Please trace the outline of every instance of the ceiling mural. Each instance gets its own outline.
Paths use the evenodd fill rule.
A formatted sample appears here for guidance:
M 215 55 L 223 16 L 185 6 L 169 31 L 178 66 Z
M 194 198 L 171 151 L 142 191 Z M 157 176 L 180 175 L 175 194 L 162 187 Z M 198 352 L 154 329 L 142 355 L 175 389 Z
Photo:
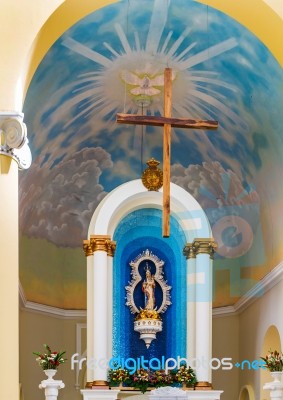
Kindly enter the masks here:
M 173 116 L 200 119 L 213 119 L 219 121 L 219 128 L 215 131 L 172 129 L 171 180 L 190 192 L 206 211 L 219 247 L 216 259 L 216 270 L 225 271 L 228 278 L 222 285 L 227 285 L 245 275 L 247 289 L 267 271 L 266 259 L 275 260 L 281 256 L 270 243 L 280 233 L 280 221 L 276 216 L 277 202 L 283 195 L 282 190 L 269 175 L 272 166 L 276 166 L 279 177 L 283 168 L 280 154 L 282 150 L 283 98 L 282 69 L 265 46 L 244 27 L 228 16 L 214 9 L 190 0 L 142 0 L 132 0 L 115 3 L 93 13 L 78 22 L 54 43 L 40 64 L 32 80 L 25 100 L 24 111 L 33 158 L 32 166 L 20 175 L 21 280 L 28 297 L 35 301 L 48 302 L 48 296 L 36 294 L 34 288 L 44 287 L 42 275 L 46 267 L 51 275 L 54 268 L 68 270 L 69 281 L 64 290 L 76 291 L 76 301 L 68 300 L 67 308 L 84 308 L 85 259 L 79 256 L 92 214 L 105 195 L 119 185 L 130 180 L 140 178 L 148 159 L 152 157 L 162 161 L 162 127 L 116 125 L 116 112 L 163 115 L 164 69 L 169 66 L 173 72 Z M 56 248 L 56 260 L 47 266 L 44 253 L 47 248 Z M 236 292 L 227 299 L 219 299 L 219 304 L 229 304 L 242 293 Z M 37 257 L 39 266 L 32 276 L 28 265 Z M 275 212 L 266 212 L 266 205 Z M 74 255 L 75 251 L 77 263 L 73 265 Z M 56 306 L 63 304 L 59 298 Z

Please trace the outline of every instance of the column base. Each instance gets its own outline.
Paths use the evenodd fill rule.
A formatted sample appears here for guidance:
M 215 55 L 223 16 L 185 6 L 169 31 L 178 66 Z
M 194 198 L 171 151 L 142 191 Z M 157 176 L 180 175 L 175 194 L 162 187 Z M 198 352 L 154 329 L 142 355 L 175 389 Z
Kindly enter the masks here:
M 274 399 L 281 400 L 283 399 L 283 383 L 279 382 L 269 382 L 271 383 L 266 383 L 263 387 L 264 390 L 269 390 L 270 392 L 270 399 Z
M 185 391 L 179 388 L 173 387 L 163 387 L 156 389 L 152 390 L 148 396 L 148 400 L 220 400 L 220 397 L 223 391 L 210 390 L 194 391 Z M 124 398 L 118 396 L 122 399 Z
M 201 382 L 197 382 L 197 384 L 195 386 L 195 390 L 212 390 L 212 384 L 206 381 L 199 381 Z
M 107 381 L 101 380 L 94 380 L 96 381 L 88 382 L 86 383 L 85 388 L 88 389 L 109 389 L 109 386 Z
M 118 397 L 119 390 L 115 390 L 95 389 L 97 390 L 91 389 L 83 389 L 80 391 L 83 397 L 83 400 L 117 400 L 117 395 Z
M 218 390 L 202 390 L 198 391 L 194 390 L 196 391 L 188 391 L 187 394 L 187 400 L 220 400 L 220 397 L 223 392 L 224 391 Z
M 92 386 L 107 386 L 107 387 L 109 386 L 107 381 L 103 380 L 95 380 L 92 382 Z

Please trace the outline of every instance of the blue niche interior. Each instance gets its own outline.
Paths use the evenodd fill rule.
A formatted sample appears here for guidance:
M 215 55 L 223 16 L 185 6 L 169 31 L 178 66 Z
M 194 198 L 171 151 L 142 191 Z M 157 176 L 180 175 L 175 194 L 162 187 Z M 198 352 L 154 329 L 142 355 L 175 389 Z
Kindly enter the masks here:
M 126 358 L 131 358 L 136 360 L 142 356 L 147 360 L 155 358 L 162 361 L 162 357 L 169 358 L 186 357 L 186 309 L 187 305 L 186 270 L 186 260 L 183 254 L 183 249 L 186 243 L 185 235 L 175 218 L 170 217 L 170 238 L 162 238 L 162 214 L 160 210 L 152 208 L 145 208 L 130 213 L 121 221 L 115 231 L 113 238 L 117 244 L 113 266 L 113 357 L 120 358 L 121 365 Z M 134 331 L 134 320 L 135 316 L 126 305 L 126 287 L 131 280 L 131 269 L 130 262 L 147 249 L 163 261 L 164 279 L 171 288 L 170 292 L 172 304 L 168 308 L 166 312 L 161 315 L 163 323 L 163 331 L 157 334 L 156 338 L 147 350 L 144 341 L 139 338 L 139 334 Z M 137 306 L 144 307 L 144 299 L 140 283 L 133 294 Z M 159 305 L 162 295 L 158 284 L 155 292 L 157 305 Z M 145 278 L 145 262 L 140 263 L 139 271 L 142 276 L 142 282 Z M 155 272 L 152 264 L 152 273 Z

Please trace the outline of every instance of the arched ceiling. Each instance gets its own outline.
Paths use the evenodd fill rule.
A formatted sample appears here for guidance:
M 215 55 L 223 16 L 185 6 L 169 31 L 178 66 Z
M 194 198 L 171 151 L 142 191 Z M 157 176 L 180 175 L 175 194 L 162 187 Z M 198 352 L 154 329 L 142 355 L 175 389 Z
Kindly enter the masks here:
M 280 239 L 281 226 L 280 207 L 283 192 L 279 184 L 282 170 L 282 125 L 283 121 L 282 68 L 275 57 L 278 41 L 274 40 L 272 51 L 249 30 L 230 16 L 208 5 L 190 0 L 136 0 L 113 2 L 104 0 L 96 11 L 84 16 L 68 29 L 56 40 L 38 66 L 27 91 L 24 110 L 33 157 L 32 167 L 20 175 L 20 220 L 21 238 L 20 271 L 22 283 L 28 300 L 65 308 L 85 308 L 85 262 L 81 248 L 82 240 L 86 238 L 88 225 L 95 208 L 106 194 L 124 182 L 139 178 L 149 158 L 162 159 L 162 128 L 116 125 L 115 118 L 117 112 L 163 114 L 163 73 L 165 66 L 173 69 L 173 116 L 219 120 L 219 130 L 209 132 L 174 129 L 172 139 L 171 180 L 190 192 L 206 211 L 219 247 L 215 262 L 215 306 L 231 305 L 281 260 Z
M 280 40 L 274 40 L 275 37 L 281 38 L 283 34 L 282 17 L 283 19 L 283 7 L 280 0 L 252 0 L 247 3 L 245 0 L 239 0 L 236 2 L 228 2 L 225 0 L 191 0 L 214 8 L 228 15 L 250 31 L 262 41 L 271 52 L 281 65 L 283 65 L 283 57 Z M 94 2 L 90 0 L 86 0 L 79 5 L 72 0 L 65 0 L 50 17 L 44 25 L 37 36 L 32 49 L 32 54 L 29 65 L 26 81 L 26 91 L 39 64 L 46 53 L 56 40 L 67 30 L 77 22 L 89 14 L 101 8 L 119 1 L 120 0 L 97 0 Z

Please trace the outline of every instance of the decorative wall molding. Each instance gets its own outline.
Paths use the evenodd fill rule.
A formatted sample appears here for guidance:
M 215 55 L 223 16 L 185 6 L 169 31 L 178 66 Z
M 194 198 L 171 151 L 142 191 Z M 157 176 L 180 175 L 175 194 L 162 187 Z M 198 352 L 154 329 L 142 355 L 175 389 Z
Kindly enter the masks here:
M 242 312 L 247 308 L 259 298 L 263 296 L 264 294 L 270 290 L 283 279 L 283 261 L 281 261 L 276 267 L 269 272 L 266 276 L 244 295 L 235 303 L 235 305 L 217 308 L 213 308 L 213 317 L 224 317 L 230 315 L 240 314 Z
M 230 316 L 239 314 L 242 312 L 263 295 L 270 290 L 283 279 L 283 260 L 259 282 L 233 305 L 229 306 L 214 308 L 213 311 L 213 317 L 217 318 Z M 53 317 L 71 319 L 86 319 L 86 310 L 68 310 L 32 302 L 28 301 L 25 296 L 21 283 L 19 283 L 19 304 L 21 309 L 26 311 L 38 313 L 51 316 Z
M 86 310 L 67 310 L 60 308 L 50 306 L 29 301 L 26 298 L 21 283 L 19 283 L 19 303 L 20 309 L 25 311 L 42 314 L 42 315 L 46 315 L 57 318 L 66 319 L 86 319 Z
M 238 314 L 238 313 L 236 310 L 234 305 L 230 306 L 225 306 L 221 307 L 213 308 L 212 313 L 213 318 L 215 317 L 219 318 L 220 317 L 225 317 Z

